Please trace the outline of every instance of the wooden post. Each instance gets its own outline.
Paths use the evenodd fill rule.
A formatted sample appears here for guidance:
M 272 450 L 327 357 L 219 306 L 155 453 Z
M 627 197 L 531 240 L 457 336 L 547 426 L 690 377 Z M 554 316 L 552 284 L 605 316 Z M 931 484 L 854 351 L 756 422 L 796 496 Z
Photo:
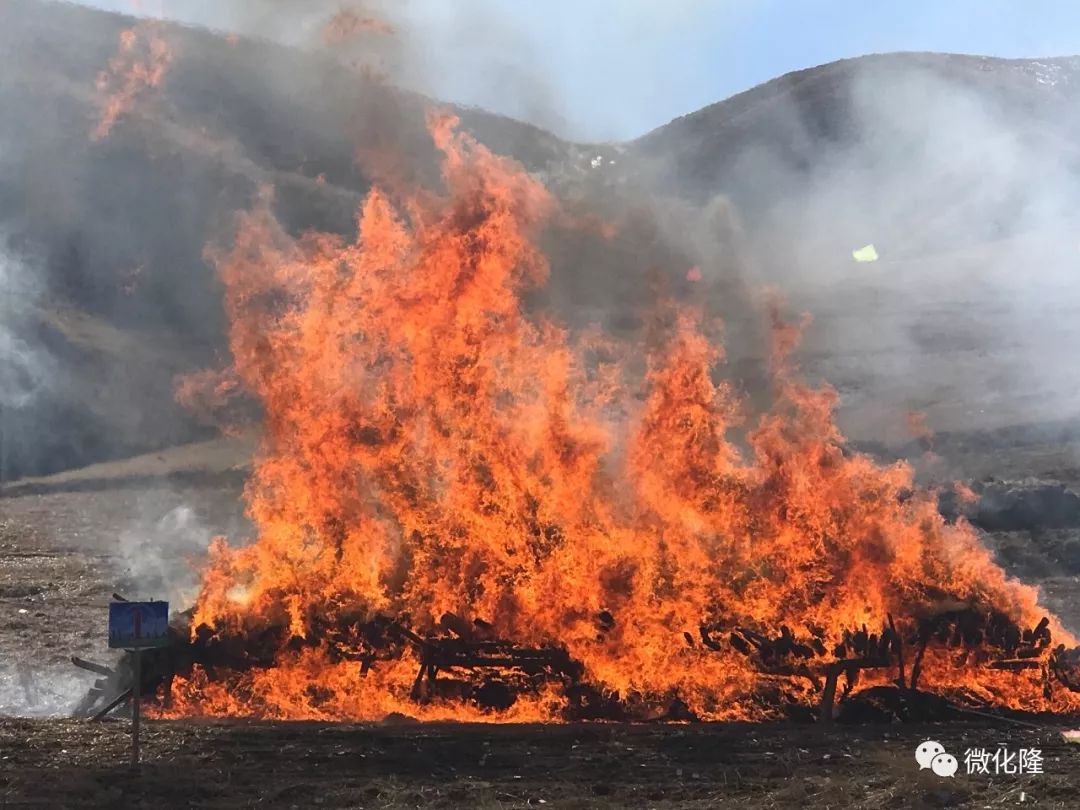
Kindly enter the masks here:
M 133 768 L 137 768 L 140 761 L 140 718 L 141 688 L 141 664 L 142 650 L 133 650 L 134 662 L 134 677 L 132 691 L 132 708 L 133 712 L 132 719 L 132 758 L 131 763 Z
M 888 625 L 896 641 L 896 645 L 898 661 L 898 686 L 903 690 L 906 686 L 905 665 L 903 651 L 903 642 L 897 630 L 891 614 L 887 614 L 888 621 Z
M 819 721 L 825 724 L 831 724 L 833 720 L 833 709 L 838 678 L 841 669 L 835 662 L 826 667 L 826 680 L 819 712 Z

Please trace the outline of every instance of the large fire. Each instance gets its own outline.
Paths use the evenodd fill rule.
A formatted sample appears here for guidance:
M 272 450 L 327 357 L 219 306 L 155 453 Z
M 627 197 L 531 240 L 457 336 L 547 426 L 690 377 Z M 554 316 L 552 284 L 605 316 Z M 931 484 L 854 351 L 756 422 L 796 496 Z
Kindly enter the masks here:
M 518 690 L 500 707 L 432 690 L 417 698 L 425 670 L 422 645 L 444 639 L 497 640 L 574 663 L 574 682 L 646 714 L 662 714 L 677 702 L 700 718 L 761 718 L 816 699 L 815 671 L 854 654 L 896 662 L 864 674 L 863 685 L 918 680 L 923 690 L 1000 706 L 1061 710 L 1080 706 L 1076 693 L 1048 687 L 1023 661 L 1045 667 L 1053 654 L 1048 641 L 1076 643 L 1055 618 L 1043 623 L 1036 590 L 1005 576 L 970 525 L 941 518 L 934 495 L 915 488 L 908 465 L 882 466 L 846 446 L 832 419 L 836 394 L 802 384 L 789 362 L 800 330 L 774 317 L 773 406 L 746 426 L 737 393 L 715 379 L 722 356 L 716 326 L 685 304 L 659 303 L 646 346 L 624 346 L 594 331 L 580 334 L 523 307 L 522 293 L 545 283 L 549 267 L 535 240 L 558 206 L 539 181 L 458 131 L 454 118 L 439 114 L 428 123 L 443 160 L 446 194 L 396 201 L 374 188 L 361 206 L 355 242 L 319 232 L 292 240 L 263 205 L 244 215 L 233 247 L 212 253 L 225 287 L 235 379 L 261 403 L 265 425 L 246 495 L 258 538 L 243 548 L 215 541 L 192 618 L 192 638 L 246 644 L 249 666 L 194 667 L 173 681 L 171 714 L 370 720 L 397 711 L 424 719 L 557 720 L 575 698 L 566 671 Z M 1021 662 L 1015 666 L 992 666 L 999 657 Z M 416 645 L 385 641 L 406 634 Z

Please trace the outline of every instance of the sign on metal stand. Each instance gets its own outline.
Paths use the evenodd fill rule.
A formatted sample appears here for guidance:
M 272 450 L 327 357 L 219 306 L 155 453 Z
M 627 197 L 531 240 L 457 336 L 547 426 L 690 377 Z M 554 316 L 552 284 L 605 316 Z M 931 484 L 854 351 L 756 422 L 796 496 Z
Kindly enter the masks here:
M 139 758 L 142 670 L 142 650 L 163 647 L 169 645 L 168 630 L 168 603 L 163 601 L 142 602 L 114 601 L 109 605 L 109 647 L 125 649 L 132 654 L 133 664 L 132 711 L 132 766 L 138 766 Z

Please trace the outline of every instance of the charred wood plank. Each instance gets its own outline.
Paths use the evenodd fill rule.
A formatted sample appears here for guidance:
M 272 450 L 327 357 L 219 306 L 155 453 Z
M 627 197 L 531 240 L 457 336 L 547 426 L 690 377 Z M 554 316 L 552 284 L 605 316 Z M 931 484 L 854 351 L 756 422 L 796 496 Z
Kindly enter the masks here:
M 909 687 L 912 692 L 917 691 L 918 682 L 921 672 L 921 667 L 927 644 L 927 639 L 923 636 L 920 640 L 912 667 L 911 677 Z
M 830 668 L 826 671 L 826 678 L 824 690 L 819 708 L 819 718 L 820 722 L 827 724 L 831 723 L 833 719 L 833 704 L 834 706 L 837 683 L 840 671 Z
M 905 686 L 905 664 L 903 652 L 903 641 L 896 629 L 892 614 L 887 614 L 888 625 L 892 635 L 894 648 L 896 652 L 898 661 L 898 679 L 897 684 L 902 690 Z
M 107 705 L 93 716 L 91 720 L 100 721 L 113 710 L 132 697 L 133 690 L 129 688 L 120 694 Z
M 715 651 L 721 651 L 723 648 L 720 642 L 713 638 L 710 628 L 704 624 L 699 627 L 699 634 L 703 645 Z M 734 633 L 732 635 L 734 638 Z
M 445 613 L 440 619 L 440 626 L 460 639 L 465 640 L 471 640 L 474 634 L 473 629 L 466 620 L 455 614 L 449 613 Z
M 1054 651 L 1048 662 L 1048 669 L 1060 683 L 1072 692 L 1080 692 L 1080 682 L 1076 679 L 1080 666 L 1080 648 L 1075 648 L 1067 651 L 1063 645 L 1059 645 Z
M 1010 672 L 1021 672 L 1025 670 L 1042 670 L 1042 662 L 1032 660 L 1028 658 L 1010 658 L 1003 661 L 991 661 L 989 665 L 991 670 L 1007 670 Z
M 849 682 L 849 687 L 854 681 L 854 677 L 863 669 L 891 668 L 892 662 L 889 658 L 873 659 L 857 658 L 859 659 L 848 659 L 832 662 L 825 667 L 825 686 L 819 710 L 819 719 L 825 723 L 831 723 L 833 716 L 833 707 L 838 679 L 841 674 L 847 675 Z
M 96 686 L 88 690 L 73 712 L 73 716 L 77 718 L 83 718 L 89 716 L 92 709 L 106 692 Z
M 89 661 L 75 656 L 71 656 L 71 661 L 74 666 L 94 673 L 106 677 L 115 677 L 115 671 L 106 666 Z

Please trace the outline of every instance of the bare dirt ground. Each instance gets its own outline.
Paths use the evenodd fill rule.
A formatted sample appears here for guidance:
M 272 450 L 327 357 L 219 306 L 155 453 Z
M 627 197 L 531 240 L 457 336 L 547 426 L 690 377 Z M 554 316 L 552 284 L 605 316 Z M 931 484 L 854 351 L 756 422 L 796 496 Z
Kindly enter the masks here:
M 43 479 L 30 479 L 0 494 L 0 715 L 64 715 L 95 678 L 71 667 L 71 654 L 109 663 L 116 655 L 106 647 L 107 605 L 115 591 L 132 598 L 166 598 L 179 610 L 190 603 L 197 580 L 197 565 L 211 537 L 221 532 L 240 540 L 250 531 L 242 515 L 241 495 L 243 472 L 234 469 L 238 454 L 227 442 L 202 445 L 202 453 L 183 448 Z
M 910 808 L 1034 806 L 1075 809 L 1080 746 L 1066 745 L 1055 730 L 967 724 L 819 728 L 793 725 L 583 726 L 377 726 L 246 723 L 150 723 L 145 732 L 143 769 L 136 775 L 125 766 L 128 749 L 124 722 L 95 724 L 70 721 L 10 720 L 0 723 L 0 807 L 94 807 L 471 808 L 721 808 Z M 1042 749 L 1043 774 L 967 776 L 963 770 L 963 751 L 976 747 L 995 749 L 1002 742 L 1013 752 L 1021 747 Z M 926 738 L 936 739 L 961 760 L 961 773 L 950 780 L 919 769 L 912 752 Z
M 186 605 L 195 582 L 193 565 L 215 532 L 242 539 L 247 531 L 240 500 L 246 445 L 212 442 L 10 486 L 0 494 L 0 807 L 285 807 L 479 807 L 815 807 L 848 808 L 1080 806 L 1080 746 L 1065 745 L 1059 730 L 1080 720 L 1035 720 L 1035 728 L 1002 721 L 827 728 L 796 724 L 631 726 L 608 724 L 549 727 L 385 724 L 343 725 L 230 722 L 148 722 L 144 730 L 144 766 L 137 776 L 128 771 L 128 721 L 93 723 L 63 719 L 94 677 L 70 665 L 71 654 L 109 663 L 115 656 L 105 648 L 107 604 L 114 590 L 132 597 L 168 597 L 177 608 Z M 1051 476 L 1075 486 L 1071 432 L 1059 427 L 942 437 L 936 448 L 948 470 L 975 477 L 997 468 L 1016 476 Z M 1074 627 L 1080 627 L 1079 529 L 1066 527 L 1052 532 L 1002 532 L 986 536 L 1008 568 L 1042 585 L 1047 604 Z M 1042 749 L 1044 774 L 973 776 L 964 772 L 963 755 L 968 748 L 1001 746 Z M 938 740 L 961 761 L 961 771 L 951 780 L 920 772 L 912 752 L 927 737 Z

